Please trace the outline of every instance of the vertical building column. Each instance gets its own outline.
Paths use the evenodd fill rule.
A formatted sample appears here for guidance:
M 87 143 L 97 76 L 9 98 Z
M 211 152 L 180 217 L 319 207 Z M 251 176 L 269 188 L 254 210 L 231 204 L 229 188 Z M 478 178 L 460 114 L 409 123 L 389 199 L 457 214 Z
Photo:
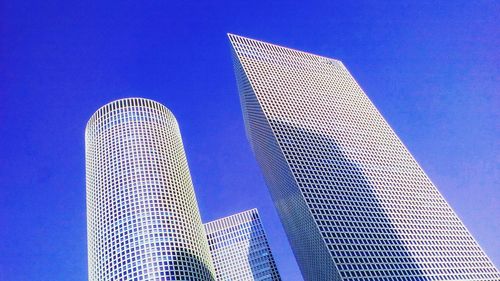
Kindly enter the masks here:
M 214 270 L 193 187 L 177 121 L 171 112 L 161 104 L 150 100 L 138 98 L 132 98 L 114 101 L 101 108 L 89 119 L 85 134 L 86 160 L 88 251 L 89 281 L 122 280 L 214 280 Z

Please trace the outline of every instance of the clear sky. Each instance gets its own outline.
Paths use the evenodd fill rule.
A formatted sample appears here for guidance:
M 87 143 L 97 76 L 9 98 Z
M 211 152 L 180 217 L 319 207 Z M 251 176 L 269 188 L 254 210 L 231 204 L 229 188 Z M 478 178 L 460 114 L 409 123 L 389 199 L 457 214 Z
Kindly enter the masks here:
M 261 174 L 246 139 L 226 32 L 233 33 L 342 60 L 496 265 L 500 266 L 500 155 L 500 65 L 500 5 L 498 1 L 394 1 L 341 2 L 333 1 L 227 1 L 112 1 L 0 1 L 0 281 L 32 281 L 87 280 L 87 269 L 85 195 L 84 130 L 88 117 L 101 106 L 115 99 L 136 96 L 154 99 L 169 107 L 178 118 L 203 220 L 207 221 L 255 207 L 259 209 L 281 274 L 286 281 L 302 280 Z

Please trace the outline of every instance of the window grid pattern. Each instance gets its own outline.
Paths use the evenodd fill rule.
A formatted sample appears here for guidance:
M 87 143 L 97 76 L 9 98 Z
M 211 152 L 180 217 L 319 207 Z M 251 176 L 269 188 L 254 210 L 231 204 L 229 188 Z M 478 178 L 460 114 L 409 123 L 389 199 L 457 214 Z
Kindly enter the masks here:
M 315 280 L 341 280 L 336 270 L 327 248 L 323 246 L 322 238 L 318 231 L 310 231 L 317 227 L 301 194 L 296 182 L 276 141 L 244 71 L 234 51 L 233 56 L 237 82 L 240 94 L 240 99 L 243 111 L 245 126 L 250 144 L 265 176 L 264 179 L 269 187 L 275 187 L 269 189 L 272 198 L 277 209 L 282 223 L 285 227 L 290 244 L 300 267 L 303 276 L 314 276 Z
M 279 281 L 281 280 L 273 257 L 257 209 L 253 209 L 204 224 L 212 257 L 214 263 L 217 280 L 222 281 L 229 281 L 233 280 L 244 281 Z
M 161 104 L 150 100 L 138 98 L 130 98 L 112 102 L 99 109 L 90 119 L 87 125 L 86 132 L 87 225 L 88 229 L 89 281 L 115 280 L 214 280 L 214 271 L 206 238 L 200 216 L 177 122 L 171 112 Z
M 267 182 L 302 272 L 306 280 L 350 280 L 500 280 L 500 274 L 426 175 L 341 62 L 334 60 L 234 35 L 229 35 L 233 48 L 236 74 L 248 137 Z M 310 263 L 319 247 L 326 249 L 331 256 L 321 258 L 333 260 L 335 271 L 326 272 L 321 267 L 326 263 Z M 314 227 L 308 229 L 308 233 L 296 229 L 313 223 Z M 316 245 L 304 248 L 302 240 Z M 300 210 L 301 214 L 288 212 L 293 207 Z

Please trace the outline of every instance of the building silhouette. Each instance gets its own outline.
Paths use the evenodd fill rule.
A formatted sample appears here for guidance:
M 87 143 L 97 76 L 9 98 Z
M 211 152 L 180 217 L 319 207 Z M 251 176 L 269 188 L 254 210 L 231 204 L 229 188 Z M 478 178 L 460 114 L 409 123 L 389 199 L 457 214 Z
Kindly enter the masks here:
M 88 122 L 85 133 L 86 159 L 88 252 L 89 281 L 128 280 L 214 280 L 214 270 L 205 233 L 201 220 L 179 129 L 176 119 L 168 109 L 155 101 L 139 98 L 131 98 L 114 101 L 102 107 L 94 113 Z
M 260 219 L 257 209 L 253 209 L 216 220 L 205 224 L 205 228 L 211 253 L 215 268 L 217 281 L 230 281 L 234 280 L 243 281 L 280 281 L 281 279 L 279 274 Z
M 451 280 L 500 280 L 498 271 L 401 141 L 340 61 L 262 42 L 230 34 L 234 65 L 247 136 L 259 164 L 305 280 L 394 281 Z

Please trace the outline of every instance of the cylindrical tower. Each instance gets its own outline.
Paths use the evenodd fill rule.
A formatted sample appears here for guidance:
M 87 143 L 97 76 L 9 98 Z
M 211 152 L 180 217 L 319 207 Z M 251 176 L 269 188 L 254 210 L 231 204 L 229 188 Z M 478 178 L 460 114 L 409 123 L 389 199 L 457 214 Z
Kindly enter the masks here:
M 86 149 L 86 180 L 89 281 L 125 280 L 198 280 L 203 281 L 214 280 L 214 271 L 207 242 L 198 208 L 178 125 L 174 116 L 166 107 L 154 101 L 140 98 L 131 98 L 114 101 L 104 106 L 95 112 L 88 122 L 85 135 Z

